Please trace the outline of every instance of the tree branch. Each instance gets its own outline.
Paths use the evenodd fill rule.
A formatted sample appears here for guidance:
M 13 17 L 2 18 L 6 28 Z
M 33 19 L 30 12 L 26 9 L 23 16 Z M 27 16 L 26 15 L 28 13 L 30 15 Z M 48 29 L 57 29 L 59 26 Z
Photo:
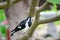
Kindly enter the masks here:
M 60 15 L 59 15 L 55 16 L 55 17 L 43 20 L 39 20 L 38 23 L 38 24 L 42 24 L 51 22 L 58 21 L 60 20 Z
M 1 3 L 0 4 L 0 9 L 2 9 L 6 8 L 7 4 L 7 2 L 3 2 Z
M 41 7 L 38 7 L 37 12 L 38 13 L 39 13 L 49 6 L 50 4 L 50 3 L 46 1 Z
M 0 9 L 3 9 L 7 7 L 7 1 L 0 3 Z M 21 1 L 22 0 L 14 0 L 10 2 L 12 4 L 10 6 Z
M 35 12 L 35 7 L 38 6 L 39 2 L 39 0 L 32 0 L 31 3 L 29 11 L 29 16 L 34 16 Z
M 7 6 L 9 9 L 11 2 L 11 0 L 7 0 Z

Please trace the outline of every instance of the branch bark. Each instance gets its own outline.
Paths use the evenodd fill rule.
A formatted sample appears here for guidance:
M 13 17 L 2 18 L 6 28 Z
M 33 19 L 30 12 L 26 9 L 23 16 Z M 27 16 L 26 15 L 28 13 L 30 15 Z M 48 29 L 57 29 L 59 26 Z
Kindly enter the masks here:
M 43 20 L 39 20 L 38 23 L 38 24 L 42 24 L 52 22 L 59 21 L 60 19 L 60 15 L 59 15 L 55 16 L 55 17 Z
M 50 4 L 50 3 L 46 1 L 41 7 L 38 7 L 37 12 L 38 13 L 39 13 L 44 10 L 46 9 L 44 8 L 47 8 Z
M 0 4 L 0 9 L 5 9 L 7 6 L 7 1 L 9 1 L 9 0 L 6 1 L 1 3 Z M 14 0 L 10 2 L 12 4 L 9 6 L 13 6 L 12 5 L 17 3 L 21 1 L 22 0 L 15 0 L 14 2 Z
M 31 3 L 29 11 L 29 16 L 34 16 L 35 12 L 35 7 L 39 5 L 39 0 L 38 1 L 36 0 L 32 0 Z

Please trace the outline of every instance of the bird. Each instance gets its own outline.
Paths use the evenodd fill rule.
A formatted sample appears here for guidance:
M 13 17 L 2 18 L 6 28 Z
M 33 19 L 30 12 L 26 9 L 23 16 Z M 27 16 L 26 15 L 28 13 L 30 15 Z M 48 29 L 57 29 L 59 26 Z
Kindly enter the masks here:
M 26 17 L 28 18 L 24 20 L 19 23 L 16 27 L 16 28 L 11 31 L 12 32 L 11 35 L 12 37 L 14 33 L 22 30 L 25 32 L 29 29 L 32 24 L 32 20 L 30 19 L 33 17 L 28 16 L 30 17 Z

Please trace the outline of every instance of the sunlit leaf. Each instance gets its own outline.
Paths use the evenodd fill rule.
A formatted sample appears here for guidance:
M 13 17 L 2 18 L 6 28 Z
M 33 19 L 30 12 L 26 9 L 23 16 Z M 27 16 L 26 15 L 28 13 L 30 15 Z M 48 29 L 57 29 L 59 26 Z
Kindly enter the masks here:
M 60 0 L 47 0 L 48 2 L 56 4 L 60 4 Z

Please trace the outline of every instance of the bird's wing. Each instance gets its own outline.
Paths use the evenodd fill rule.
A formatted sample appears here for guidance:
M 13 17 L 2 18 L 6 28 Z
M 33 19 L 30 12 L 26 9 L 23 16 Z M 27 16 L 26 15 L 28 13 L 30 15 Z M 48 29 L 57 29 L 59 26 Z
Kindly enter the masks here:
M 25 25 L 26 21 L 27 20 L 22 20 L 24 21 L 20 22 L 20 25 Z

